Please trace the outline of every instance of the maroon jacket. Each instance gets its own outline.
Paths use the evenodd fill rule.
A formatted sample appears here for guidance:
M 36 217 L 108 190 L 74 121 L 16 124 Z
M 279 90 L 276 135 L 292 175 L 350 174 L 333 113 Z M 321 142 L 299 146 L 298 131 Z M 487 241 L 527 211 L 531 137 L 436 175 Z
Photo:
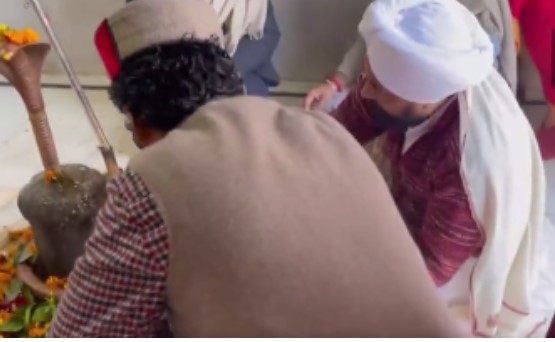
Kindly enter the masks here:
M 382 134 L 386 134 L 384 153 L 391 164 L 391 192 L 410 232 L 418 245 L 425 259 L 429 271 L 437 286 L 445 285 L 469 259 L 479 254 L 485 241 L 485 236 L 472 214 L 470 204 L 460 172 L 459 120 L 458 103 L 454 101 L 437 121 L 430 125 L 429 129 L 403 153 L 403 148 L 405 141 L 405 132 L 395 131 L 386 131 L 379 126 L 370 111 L 368 103 L 361 95 L 361 83 L 350 94 L 333 115 L 361 144 L 366 144 Z

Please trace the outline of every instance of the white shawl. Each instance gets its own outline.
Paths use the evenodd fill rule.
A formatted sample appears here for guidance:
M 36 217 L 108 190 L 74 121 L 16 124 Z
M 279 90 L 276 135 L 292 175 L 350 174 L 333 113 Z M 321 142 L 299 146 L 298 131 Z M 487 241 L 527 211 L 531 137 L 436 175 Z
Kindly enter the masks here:
M 470 308 L 474 332 L 480 335 L 504 337 L 526 337 L 547 326 L 555 308 L 555 287 L 542 284 L 539 280 L 544 274 L 554 270 L 555 266 L 542 264 L 548 250 L 544 247 L 555 246 L 555 241 L 545 241 L 553 228 L 545 219 L 545 198 L 546 188 L 543 164 L 534 134 L 506 81 L 494 70 L 484 82 L 459 95 L 462 157 L 461 169 L 475 217 L 486 233 L 486 243 L 471 274 L 470 288 L 471 300 Z
M 204 0 L 209 2 L 216 11 L 222 25 L 228 25 L 228 31 L 226 35 L 225 47 L 229 54 L 233 55 L 238 47 L 239 42 L 245 35 L 253 39 L 260 39 L 263 35 L 264 27 L 266 20 L 268 5 L 268 0 Z

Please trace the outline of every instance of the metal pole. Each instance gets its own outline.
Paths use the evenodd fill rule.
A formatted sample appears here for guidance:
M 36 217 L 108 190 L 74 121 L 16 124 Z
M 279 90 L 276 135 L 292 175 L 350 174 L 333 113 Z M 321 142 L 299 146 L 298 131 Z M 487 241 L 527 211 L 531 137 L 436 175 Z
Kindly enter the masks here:
M 85 111 L 87 117 L 95 133 L 100 144 L 99 147 L 104 158 L 109 174 L 113 176 L 119 172 L 113 150 L 99 122 L 87 96 L 82 86 L 79 81 L 77 76 L 61 45 L 39 0 L 29 0 L 44 28 L 56 52 L 73 88 L 81 102 Z

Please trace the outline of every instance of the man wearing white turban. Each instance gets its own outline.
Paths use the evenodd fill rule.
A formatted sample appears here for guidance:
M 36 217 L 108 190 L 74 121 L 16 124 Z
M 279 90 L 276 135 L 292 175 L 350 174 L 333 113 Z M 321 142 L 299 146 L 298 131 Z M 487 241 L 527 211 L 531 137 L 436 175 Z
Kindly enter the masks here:
M 346 100 L 333 115 L 363 144 L 386 133 L 384 152 L 391 165 L 391 191 L 413 237 L 419 246 L 431 276 L 451 311 L 477 336 L 519 337 L 544 335 L 555 309 L 555 288 L 547 272 L 553 272 L 555 264 L 549 264 L 548 245 L 555 246 L 554 229 L 545 218 L 545 181 L 542 162 L 534 134 L 509 87 L 493 67 L 494 56 L 492 43 L 471 12 L 454 0 L 376 0 L 367 10 L 359 28 L 366 44 L 367 58 L 364 75 Z

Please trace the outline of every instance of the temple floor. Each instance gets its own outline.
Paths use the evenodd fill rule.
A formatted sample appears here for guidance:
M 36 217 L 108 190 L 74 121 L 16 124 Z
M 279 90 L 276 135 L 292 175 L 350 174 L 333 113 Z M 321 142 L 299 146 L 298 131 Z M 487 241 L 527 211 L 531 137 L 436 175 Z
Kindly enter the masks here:
M 22 219 L 16 204 L 16 200 L 19 189 L 28 182 L 31 177 L 41 170 L 41 163 L 28 120 L 26 111 L 18 95 L 13 88 L 2 86 L 0 91 L 0 244 L 6 227 L 18 222 Z M 45 102 L 61 163 L 79 163 L 105 171 L 103 161 L 97 149 L 97 141 L 78 99 L 72 89 L 61 89 L 51 88 L 44 90 Z M 137 152 L 129 133 L 124 129 L 123 118 L 112 105 L 106 92 L 102 90 L 88 91 L 88 95 L 108 138 L 117 154 L 119 165 L 125 166 L 130 156 Z M 548 187 L 548 214 L 555 223 L 555 160 L 546 164 Z M 537 127 L 541 121 L 545 109 L 540 105 L 525 107 L 533 126 Z M 300 105 L 303 99 L 297 98 L 280 97 L 276 99 L 289 105 Z

